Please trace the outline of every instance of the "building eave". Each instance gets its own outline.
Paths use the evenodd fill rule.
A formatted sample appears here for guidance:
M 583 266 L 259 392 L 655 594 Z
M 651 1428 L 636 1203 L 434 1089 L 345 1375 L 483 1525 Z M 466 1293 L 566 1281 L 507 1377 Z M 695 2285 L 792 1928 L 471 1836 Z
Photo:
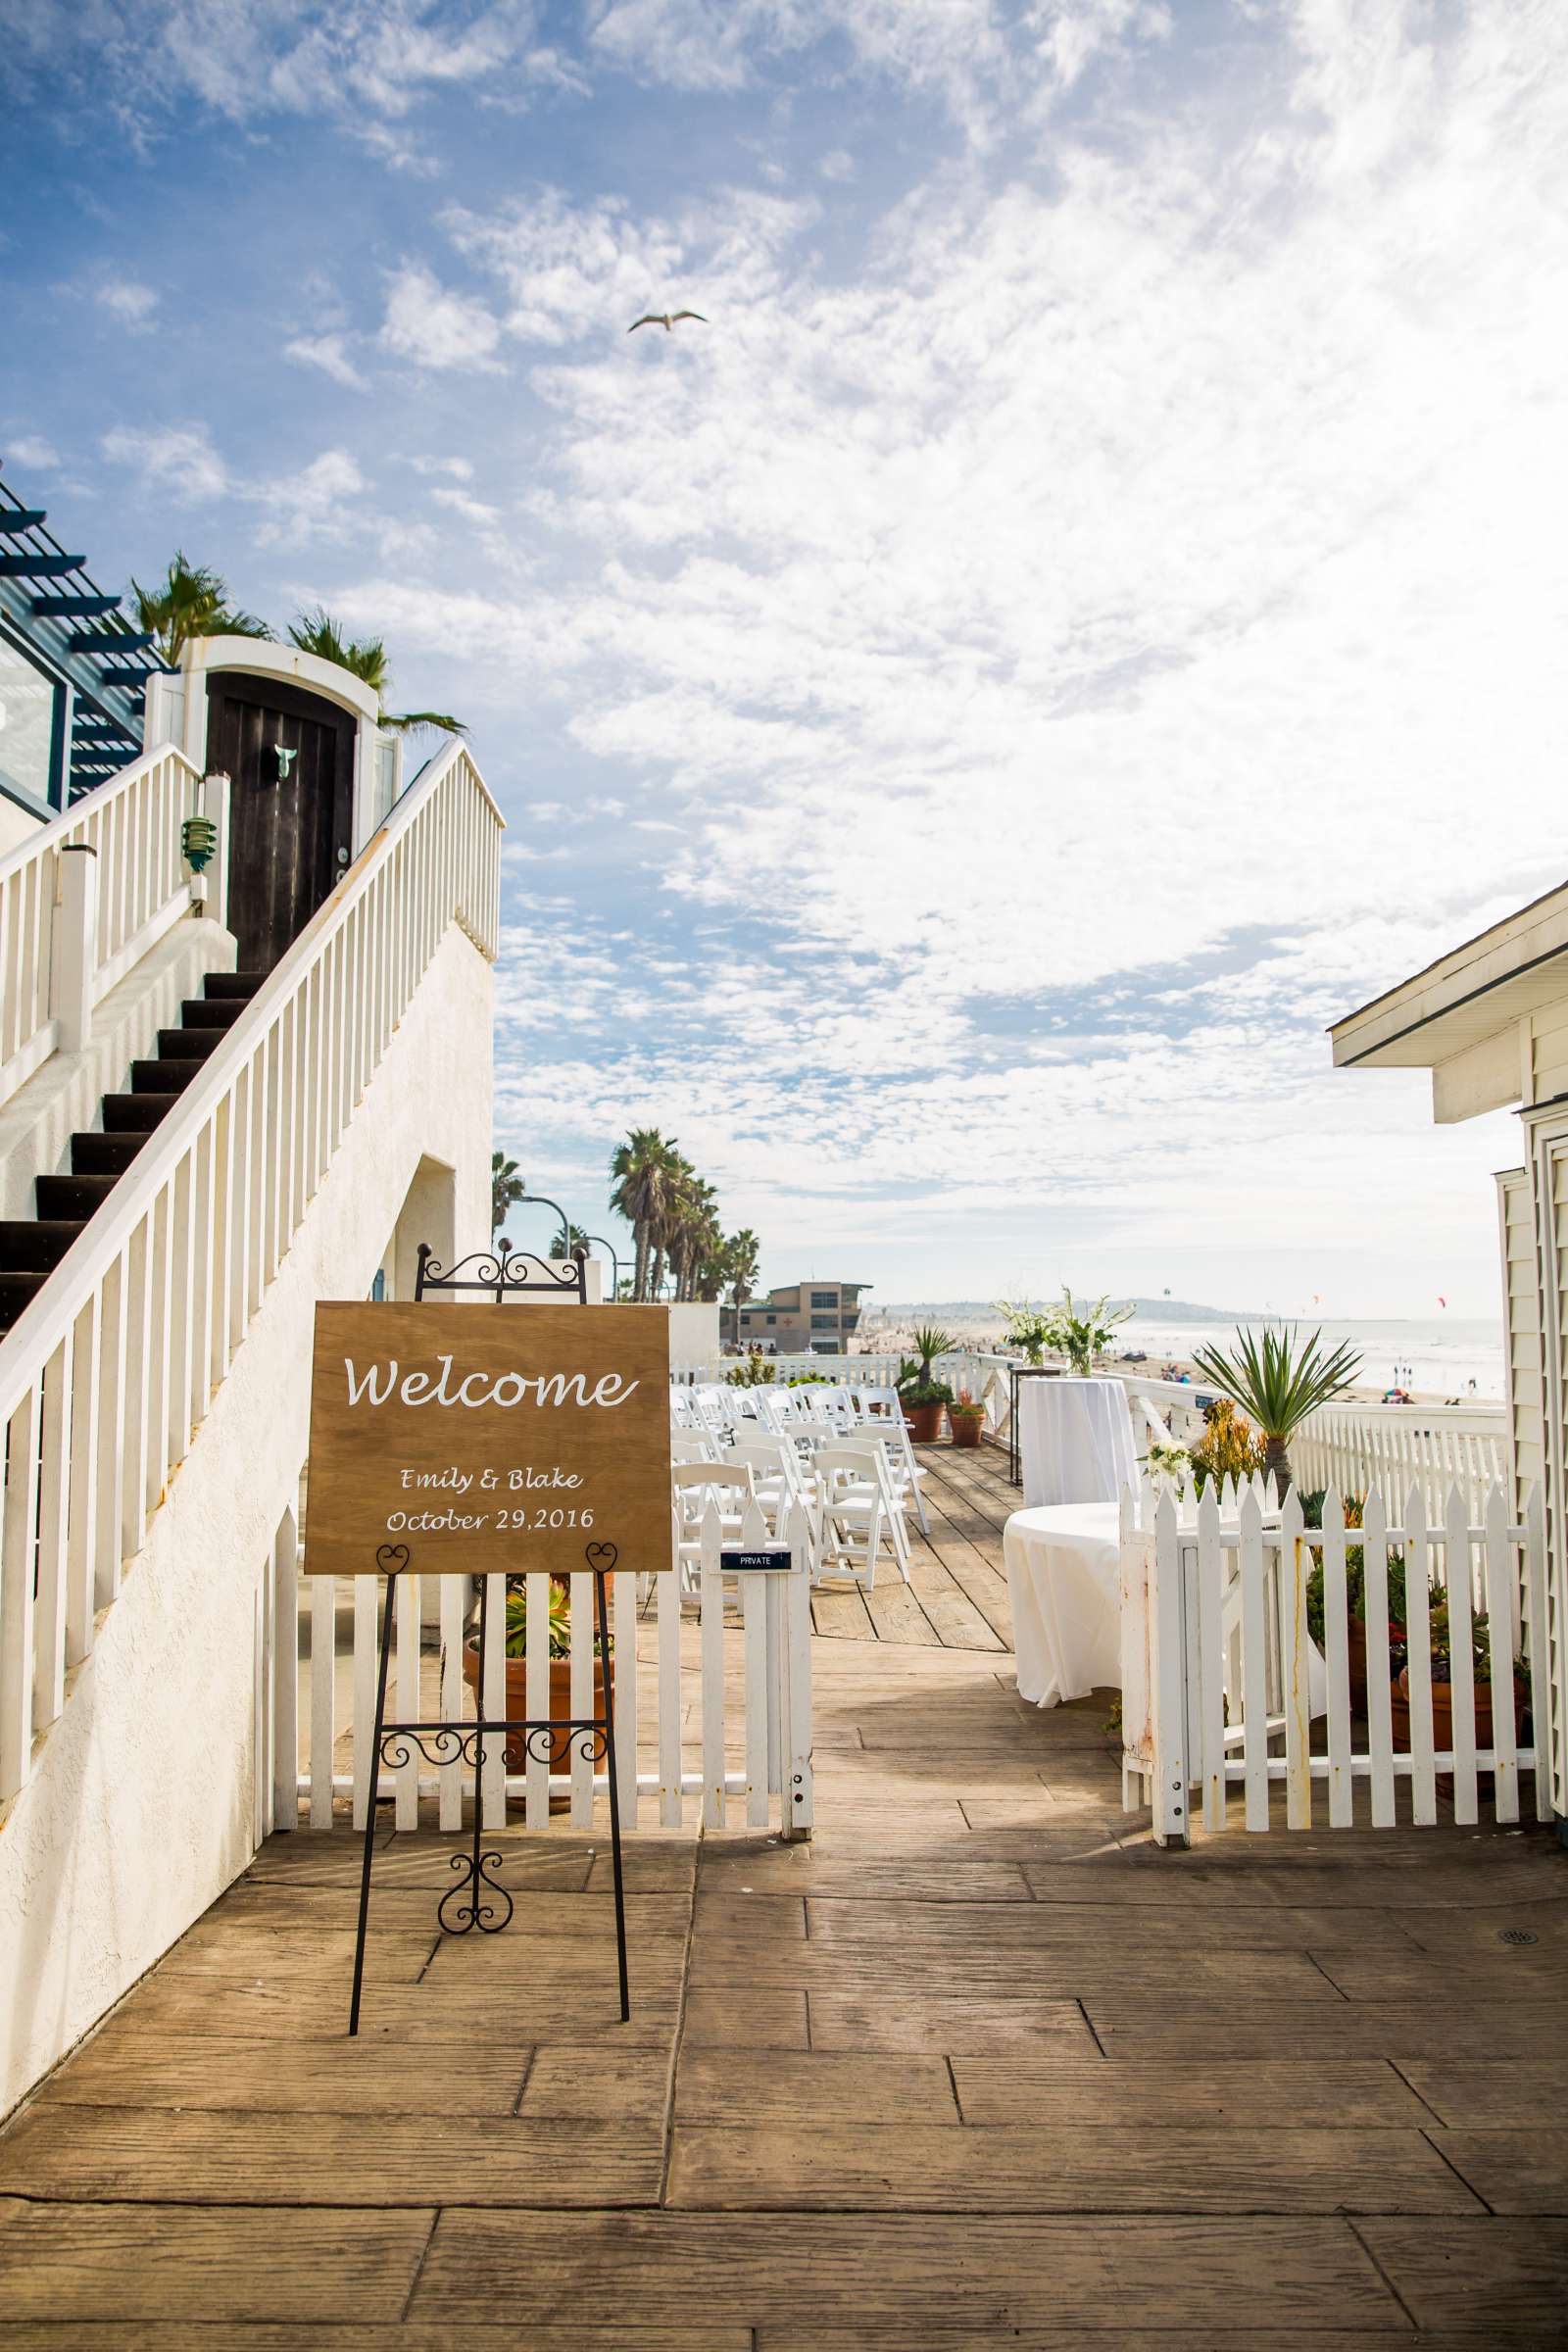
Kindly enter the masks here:
M 1540 1007 L 1568 996 L 1568 882 L 1542 896 L 1330 1027 L 1334 1065 L 1348 1068 L 1434 1068 L 1505 1030 Z

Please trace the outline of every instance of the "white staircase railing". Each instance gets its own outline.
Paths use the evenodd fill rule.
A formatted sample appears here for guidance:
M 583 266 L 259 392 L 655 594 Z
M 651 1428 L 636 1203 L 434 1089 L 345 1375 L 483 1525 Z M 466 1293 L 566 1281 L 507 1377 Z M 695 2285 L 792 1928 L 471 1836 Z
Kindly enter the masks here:
M 92 1648 L 95 1613 L 112 1601 L 171 1475 L 183 1458 L 441 937 L 455 919 L 487 956 L 496 951 L 501 817 L 465 747 L 455 743 L 421 774 L 251 1002 L 0 1345 L 0 1426 L 5 1427 L 6 1482 L 0 1524 L 0 1805 L 29 1778 L 33 1742 L 62 1712 L 66 1676 Z M 183 792 L 195 771 L 173 752 L 137 763 L 92 815 L 131 829 L 105 857 L 111 955 L 132 944 L 165 883 L 164 846 L 179 841 L 174 806 L 154 824 L 135 778 L 163 773 L 158 792 Z M 21 893 L 34 916 L 29 954 L 39 953 L 42 870 Z M 133 886 L 119 878 L 125 856 L 137 872 Z
M 181 849 L 182 821 L 200 810 L 201 772 L 172 745 L 140 758 L 99 790 L 41 829 L 0 862 L 0 1103 L 8 1100 L 58 1047 L 74 1052 L 84 1040 L 70 1030 L 68 1005 L 86 1013 L 149 950 L 190 904 L 190 879 Z M 71 851 L 95 852 L 99 886 L 95 894 L 70 892 Z M 87 910 L 95 897 L 96 917 L 85 934 L 73 930 L 73 909 Z

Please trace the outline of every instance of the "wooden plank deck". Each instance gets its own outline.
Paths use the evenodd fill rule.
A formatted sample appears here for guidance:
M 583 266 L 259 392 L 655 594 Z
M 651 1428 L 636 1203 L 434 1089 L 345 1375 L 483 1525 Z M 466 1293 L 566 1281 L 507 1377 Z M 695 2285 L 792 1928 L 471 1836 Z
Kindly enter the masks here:
M 634 2018 L 615 2022 L 608 1867 L 602 1845 L 564 1829 L 499 1834 L 518 1913 L 501 1936 L 443 1939 L 431 1916 L 451 1845 L 432 1831 L 382 1836 L 364 2036 L 343 2035 L 359 1848 L 347 1832 L 278 1838 L 0 2135 L 0 2352 L 28 2345 L 122 2352 L 1362 2352 L 1381 2345 L 1560 2346 L 1568 2282 L 1567 1853 L 1535 1829 L 1223 1837 L 1166 1856 L 1121 1807 L 1104 1696 L 1043 1715 L 1018 1703 L 1003 1646 L 999 1531 L 1009 1497 L 991 1459 L 932 1458 L 933 1536 L 911 1587 L 922 1616 L 821 1623 L 815 1642 L 818 1833 L 807 1847 L 753 1834 L 639 1833 L 628 1848 Z
M 917 1448 L 925 1483 L 929 1537 L 912 1521 L 908 1524 L 912 1555 L 907 1586 L 887 1563 L 879 1566 L 873 1591 L 817 1589 L 812 1601 L 813 1631 L 822 1638 L 1009 1653 L 1011 1623 L 1002 1552 L 1002 1531 L 1008 1513 L 1022 1501 L 1018 1491 L 1006 1484 L 1004 1451 L 992 1446 L 958 1450 L 945 1444 Z

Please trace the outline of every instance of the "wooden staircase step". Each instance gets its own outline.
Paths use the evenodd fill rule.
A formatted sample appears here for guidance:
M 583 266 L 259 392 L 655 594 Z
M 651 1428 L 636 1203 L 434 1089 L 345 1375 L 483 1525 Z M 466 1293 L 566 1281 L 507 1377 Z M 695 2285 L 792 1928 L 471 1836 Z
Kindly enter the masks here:
M 0 1272 L 0 1331 L 9 1330 L 48 1278 L 46 1270 L 26 1272 Z
M 45 1273 L 57 1265 L 82 1229 L 82 1219 L 36 1220 L 0 1220 L 0 1271 Z
M 181 1027 L 187 1031 L 222 1031 L 230 1027 L 244 1009 L 245 1000 L 235 998 L 198 999 L 183 1000 L 181 1005 Z
M 189 1029 L 178 1027 L 164 1027 L 156 1032 L 159 1057 L 201 1061 L 208 1057 L 227 1033 L 223 1028 Z
M 104 1131 L 107 1135 L 133 1134 L 144 1137 L 160 1124 L 178 1099 L 177 1093 L 155 1093 L 109 1094 L 102 1101 Z
M 115 1133 L 78 1133 L 72 1138 L 72 1173 L 75 1175 L 108 1176 L 116 1179 L 128 1168 L 147 1139 L 146 1132 Z
M 167 1054 L 155 1058 L 132 1061 L 130 1076 L 132 1093 L 173 1097 L 183 1092 L 200 1073 L 204 1065 L 204 1057 Z

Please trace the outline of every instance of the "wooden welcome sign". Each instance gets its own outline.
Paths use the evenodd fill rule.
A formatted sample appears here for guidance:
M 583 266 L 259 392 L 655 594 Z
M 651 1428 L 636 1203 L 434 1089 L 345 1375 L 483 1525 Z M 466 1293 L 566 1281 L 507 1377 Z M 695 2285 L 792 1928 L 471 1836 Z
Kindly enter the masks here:
M 417 1574 L 571 1573 L 591 1566 L 590 1544 L 615 1544 L 622 1565 L 645 1571 L 669 1568 L 670 1487 L 667 1314 L 657 1306 L 391 1304 L 358 1301 L 318 1304 L 313 1376 L 306 1570 L 330 1576 L 372 1573 L 381 1547 L 407 1546 L 407 1567 Z

